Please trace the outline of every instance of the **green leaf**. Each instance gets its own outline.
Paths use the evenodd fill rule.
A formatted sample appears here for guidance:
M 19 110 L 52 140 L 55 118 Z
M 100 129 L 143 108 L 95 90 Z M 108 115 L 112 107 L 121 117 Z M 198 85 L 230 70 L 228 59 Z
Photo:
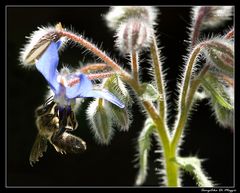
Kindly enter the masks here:
M 221 126 L 225 128 L 229 128 L 233 129 L 234 127 L 234 112 L 231 110 L 224 108 L 217 103 L 216 102 L 213 106 L 214 111 L 215 113 L 216 119 Z
M 195 157 L 178 157 L 171 159 L 180 166 L 180 168 L 189 173 L 193 176 L 196 181 L 197 185 L 201 187 L 212 187 L 214 186 L 212 182 L 209 179 L 209 178 L 203 170 L 201 166 L 201 162 L 199 158 Z
M 124 103 L 126 107 L 122 109 L 115 105 L 107 101 L 105 101 L 105 103 L 109 109 L 111 113 L 112 119 L 114 123 L 120 130 L 121 131 L 128 131 L 131 121 L 131 111 L 129 111 L 132 101 L 128 91 L 126 88 L 125 84 L 123 82 L 116 73 L 110 77 L 106 79 L 103 85 L 104 85 L 104 89 L 105 88 L 113 94 Z
M 103 83 L 103 87 L 107 89 L 107 90 L 113 94 L 119 99 L 127 106 L 128 106 L 132 103 L 131 96 L 130 98 L 129 92 L 126 87 L 124 83 L 119 76 L 120 75 L 115 74 L 110 77 L 104 80 L 106 81 Z
M 212 96 L 219 104 L 227 109 L 232 110 L 233 110 L 234 107 L 227 101 L 227 98 L 225 98 L 226 96 L 224 98 L 224 94 L 222 90 L 221 92 L 220 84 L 218 83 L 215 82 L 218 80 L 213 80 L 215 79 L 211 78 L 208 80 L 207 81 L 204 77 L 202 80 L 202 83 L 205 89 L 209 91 Z M 217 85 L 218 84 L 218 86 L 217 87 L 213 85 Z
M 156 89 L 155 89 L 153 85 L 148 83 L 143 83 L 142 86 L 143 91 L 141 97 L 144 101 L 145 100 L 154 102 L 162 98 Z
M 143 130 L 142 130 L 138 139 L 138 159 L 139 169 L 137 177 L 135 183 L 137 185 L 141 185 L 143 184 L 145 180 L 147 175 L 148 159 L 147 159 L 151 144 L 151 136 L 154 131 L 155 127 L 155 126 L 149 117 L 145 122 L 145 124 Z

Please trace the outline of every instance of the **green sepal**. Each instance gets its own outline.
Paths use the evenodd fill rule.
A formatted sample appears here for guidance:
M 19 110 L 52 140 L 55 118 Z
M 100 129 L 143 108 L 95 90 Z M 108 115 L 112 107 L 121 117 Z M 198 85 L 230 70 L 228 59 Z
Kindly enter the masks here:
M 103 84 L 106 89 L 113 94 L 120 100 L 124 103 L 126 107 L 124 108 L 120 108 L 117 106 L 112 104 L 107 101 L 105 101 L 107 107 L 111 113 L 112 119 L 117 128 L 120 128 L 121 131 L 127 131 L 129 128 L 131 121 L 131 114 L 129 110 L 128 109 L 130 108 L 132 101 L 128 91 L 125 85 L 117 74 L 115 74 L 108 78 L 107 78 Z
M 207 79 L 203 78 L 202 80 L 202 84 L 204 87 L 211 95 L 216 102 L 225 108 L 231 110 L 235 109 L 234 108 L 228 101 L 226 94 L 225 95 L 222 87 L 218 81 L 215 77 L 208 76 Z
M 95 139 L 101 144 L 103 144 L 108 145 L 112 137 L 113 133 L 113 129 L 112 118 L 107 108 L 104 107 L 103 103 L 103 99 L 97 99 L 91 103 L 88 108 L 87 112 L 88 118 L 90 122 L 93 133 L 94 131 Z

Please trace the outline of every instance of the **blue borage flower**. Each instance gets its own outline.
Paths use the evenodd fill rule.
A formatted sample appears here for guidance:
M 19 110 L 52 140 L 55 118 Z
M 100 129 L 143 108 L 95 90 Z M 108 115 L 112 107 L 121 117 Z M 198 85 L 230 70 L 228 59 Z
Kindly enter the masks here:
M 125 106 L 121 101 L 107 90 L 105 89 L 94 89 L 92 83 L 87 76 L 79 72 L 74 73 L 70 73 L 67 68 L 62 68 L 59 74 L 57 67 L 59 62 L 58 49 L 61 45 L 61 41 L 57 42 L 52 42 L 44 53 L 36 63 L 37 68 L 45 78 L 48 82 L 51 89 L 54 93 L 54 100 L 58 105 L 59 114 L 60 122 L 60 130 L 61 128 L 61 122 L 63 122 L 62 125 L 64 126 L 65 119 L 66 119 L 71 111 L 71 104 L 75 103 L 76 98 L 85 98 L 89 97 L 98 98 L 102 98 L 116 105 L 120 108 L 124 108 Z

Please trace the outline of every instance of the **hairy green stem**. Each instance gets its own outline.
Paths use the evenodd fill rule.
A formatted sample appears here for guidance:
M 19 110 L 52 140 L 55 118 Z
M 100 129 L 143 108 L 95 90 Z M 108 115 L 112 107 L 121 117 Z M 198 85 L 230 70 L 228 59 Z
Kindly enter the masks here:
M 171 144 L 171 150 L 172 154 L 176 154 L 178 143 L 182 134 L 184 128 L 187 121 L 188 114 L 190 111 L 191 106 L 193 101 L 194 95 L 196 92 L 199 86 L 200 86 L 201 80 L 207 72 L 210 66 L 209 65 L 205 65 L 197 77 L 193 80 L 192 80 L 190 89 L 189 90 L 188 99 L 185 101 L 187 101 L 185 109 L 181 113 L 179 116 L 179 118 L 177 126 L 175 131 L 176 131 L 173 137 Z
M 200 86 L 201 80 L 207 72 L 210 66 L 209 65 L 205 65 L 199 74 L 192 82 L 191 87 L 189 91 L 189 96 L 187 102 L 186 110 L 183 112 L 182 112 L 180 117 L 179 118 L 178 124 L 176 130 L 176 134 L 175 134 L 173 139 L 171 143 L 171 149 L 170 154 L 175 156 L 176 158 L 177 154 L 177 147 L 179 140 L 184 128 L 187 121 L 187 117 L 190 110 L 191 106 L 193 102 L 194 95 L 196 92 L 199 86 Z M 175 167 L 177 167 L 176 165 Z
M 199 87 L 202 79 L 204 77 L 208 70 L 210 66 L 209 64 L 206 64 L 201 71 L 197 77 L 193 80 L 192 79 L 191 88 L 189 91 L 189 94 L 187 102 L 187 108 L 186 106 L 187 111 L 189 111 L 191 107 L 193 101 L 194 95 Z
M 178 167 L 175 163 L 170 160 L 174 157 L 175 157 L 175 152 L 170 151 L 170 141 L 169 130 L 166 126 L 166 125 L 163 121 L 163 120 L 159 115 L 156 109 L 152 103 L 153 102 L 149 101 L 144 100 L 142 103 L 147 112 L 154 122 L 156 126 L 158 135 L 159 135 L 159 140 L 161 143 L 163 149 L 163 153 L 165 161 L 166 170 L 167 178 L 167 185 L 173 187 L 179 186 L 178 181 L 179 174 Z M 134 79 L 133 80 L 128 82 L 130 85 L 140 97 L 141 94 L 141 87 L 139 84 L 139 82 Z
M 191 85 L 191 80 L 193 68 L 196 61 L 196 59 L 200 52 L 202 47 L 203 47 L 203 44 L 198 44 L 193 50 L 190 56 L 190 58 L 187 64 L 187 66 L 184 77 L 182 90 L 181 91 L 179 101 L 180 99 L 179 105 L 179 109 L 177 122 L 176 127 L 174 131 L 173 138 L 172 137 L 171 147 L 172 151 L 176 151 L 176 149 L 178 145 L 180 139 L 187 120 L 187 117 L 190 109 L 190 105 L 192 102 L 193 94 L 195 93 L 194 89 L 197 89 L 198 84 L 196 84 L 193 88 L 193 85 Z M 191 97 L 190 99 L 189 97 L 190 95 Z
M 170 149 L 170 139 L 168 131 L 170 131 L 166 127 L 162 120 L 158 115 L 155 108 L 152 105 L 149 101 L 143 101 L 143 104 L 145 108 L 154 122 L 156 126 L 158 135 L 159 135 L 159 140 L 162 146 L 163 150 L 163 158 L 165 162 L 166 169 L 167 185 L 171 187 L 175 187 L 179 186 L 178 181 L 179 174 L 178 167 L 175 163 L 170 160 L 175 157 L 175 152 L 172 152 Z
M 176 122 L 177 123 L 174 132 L 171 145 L 173 150 L 175 150 L 181 137 L 187 118 L 189 109 L 189 104 L 188 106 L 186 105 L 192 101 L 189 101 L 189 93 L 192 92 L 190 82 L 191 82 L 192 74 L 193 69 L 196 62 L 196 60 L 202 49 L 202 48 L 211 46 L 216 45 L 219 47 L 225 46 L 223 45 L 213 40 L 214 41 L 211 40 L 200 43 L 193 48 L 193 50 L 190 55 L 186 68 L 182 85 L 183 85 L 180 95 L 179 101 L 179 107 L 178 118 Z
M 161 96 L 159 100 L 159 105 L 160 117 L 164 120 L 165 120 L 166 110 L 165 97 L 165 93 L 164 84 L 162 68 L 160 59 L 158 51 L 157 42 L 156 38 L 153 34 L 153 38 L 152 43 L 150 47 L 151 56 L 152 56 L 154 72 L 155 76 L 155 79 L 157 86 L 158 91 L 160 96 Z
M 194 65 L 203 45 L 201 44 L 199 44 L 199 45 L 195 47 L 190 55 L 190 57 L 187 63 L 186 71 L 185 72 L 183 81 L 182 85 L 183 85 L 181 92 L 180 99 L 180 104 L 179 109 L 181 114 L 182 109 L 183 111 L 185 110 L 185 106 L 186 102 L 188 89 L 190 88 L 190 80 L 191 78 Z
M 175 152 L 170 150 L 170 140 L 169 133 L 168 135 L 169 130 L 166 125 L 166 104 L 165 91 L 163 75 L 162 67 L 158 51 L 158 50 L 156 38 L 153 34 L 153 40 L 151 45 L 150 48 L 151 55 L 153 63 L 154 73 L 158 91 L 160 96 L 161 96 L 158 104 L 159 106 L 159 114 L 160 118 L 155 121 L 161 144 L 162 144 L 163 152 L 163 158 L 165 162 L 167 182 L 167 185 L 171 187 L 175 187 L 179 186 L 178 182 L 179 174 L 178 167 L 175 163 L 171 161 L 171 158 L 175 157 Z
M 169 179 L 168 180 L 168 185 L 171 186 L 178 186 L 179 171 L 178 167 L 175 163 L 171 161 L 171 159 L 177 156 L 177 149 L 180 137 L 181 137 L 183 130 L 187 121 L 187 117 L 191 107 L 193 100 L 194 95 L 198 88 L 201 82 L 201 79 L 206 73 L 209 68 L 208 64 L 207 66 L 204 67 L 200 73 L 197 78 L 192 81 L 191 87 L 189 91 L 189 95 L 185 111 L 182 111 L 180 116 L 179 118 L 178 125 L 176 129 L 176 132 L 170 145 L 170 149 L 169 154 L 166 155 L 166 164 L 167 174 L 170 173 L 171 178 Z

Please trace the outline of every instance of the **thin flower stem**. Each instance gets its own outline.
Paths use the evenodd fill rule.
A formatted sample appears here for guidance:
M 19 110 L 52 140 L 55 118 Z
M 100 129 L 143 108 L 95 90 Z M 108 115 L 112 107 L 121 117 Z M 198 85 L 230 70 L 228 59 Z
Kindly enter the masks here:
M 171 157 L 172 158 L 175 156 L 171 154 L 170 147 L 170 139 L 169 135 L 168 130 L 165 125 L 161 118 L 159 116 L 156 110 L 150 101 L 143 101 L 143 105 L 153 120 L 156 126 L 157 131 L 159 138 L 159 142 L 160 140 L 163 150 L 163 160 L 165 160 L 166 171 L 167 179 L 168 186 L 174 187 L 178 186 L 178 175 L 179 177 L 178 170 L 176 164 L 171 161 Z
M 100 50 L 94 45 L 80 36 L 78 36 L 70 32 L 62 30 L 58 30 L 57 32 L 59 35 L 64 37 L 64 36 L 78 43 L 89 50 L 90 51 L 100 58 L 107 64 L 113 68 L 116 72 L 118 72 L 125 81 L 131 79 L 131 76 L 116 63 L 102 51 Z
M 89 74 L 87 75 L 89 79 L 90 80 L 99 79 L 103 79 L 111 76 L 117 73 L 115 72 L 111 71 L 113 72 L 99 73 L 93 74 Z
M 198 14 L 194 23 L 193 22 L 192 31 L 193 29 L 191 36 L 191 47 L 194 47 L 196 43 L 198 38 L 199 38 L 201 25 L 204 18 L 208 13 L 210 9 L 210 7 L 203 6 L 199 8 Z
M 182 134 L 184 128 L 186 123 L 189 110 L 189 103 L 190 105 L 192 101 L 190 101 L 189 96 L 192 91 L 193 88 L 191 84 L 190 86 L 191 80 L 192 72 L 195 62 L 196 64 L 196 59 L 198 55 L 199 55 L 201 50 L 204 45 L 203 43 L 198 45 L 193 49 L 193 50 L 188 61 L 187 66 L 184 77 L 183 84 L 182 82 L 183 86 L 180 95 L 179 109 L 177 122 L 174 132 L 171 144 L 171 151 L 175 152 Z
M 139 66 L 138 61 L 138 53 L 136 51 L 132 51 L 131 56 L 132 71 L 132 75 L 136 82 L 139 82 L 139 78 L 138 67 Z
M 187 63 L 186 72 L 185 70 L 184 79 L 182 85 L 183 85 L 180 96 L 180 101 L 179 108 L 180 112 L 178 113 L 181 113 L 181 109 L 185 109 L 186 101 L 187 97 L 187 93 L 190 86 L 190 80 L 192 75 L 192 71 L 197 58 L 203 46 L 203 44 L 200 44 L 195 47 L 190 55 L 190 57 Z
M 208 70 L 210 66 L 210 64 L 205 64 L 205 65 L 202 69 L 197 77 L 193 80 L 192 79 L 191 86 L 191 87 L 189 91 L 189 94 L 187 102 L 187 106 L 186 110 L 187 112 L 190 111 L 191 106 L 193 101 L 193 98 L 195 93 L 199 87 L 202 79 L 208 71 Z
M 110 66 L 104 63 L 97 63 L 93 64 L 87 64 L 87 65 L 80 68 L 80 71 L 85 74 L 86 74 L 92 71 L 107 70 L 112 69 Z
M 159 112 L 161 119 L 165 120 L 166 109 L 165 98 L 165 93 L 164 84 L 162 68 L 157 45 L 156 38 L 153 34 L 153 38 L 152 43 L 150 47 L 151 56 L 152 56 L 154 72 L 155 76 L 155 79 L 157 86 L 158 91 L 160 96 L 161 96 L 159 102 Z

